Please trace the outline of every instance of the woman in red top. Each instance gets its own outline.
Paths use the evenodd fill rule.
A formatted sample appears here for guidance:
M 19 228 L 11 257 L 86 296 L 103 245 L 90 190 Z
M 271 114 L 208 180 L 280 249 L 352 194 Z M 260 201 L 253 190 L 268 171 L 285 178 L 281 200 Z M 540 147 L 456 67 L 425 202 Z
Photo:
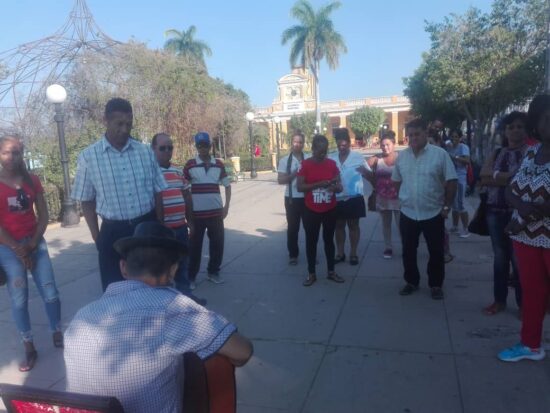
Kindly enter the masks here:
M 324 246 L 328 270 L 328 279 L 341 284 L 345 280 L 334 272 L 334 258 L 335 252 L 334 237 L 336 222 L 336 200 L 335 193 L 342 191 L 338 167 L 334 161 L 327 158 L 328 142 L 326 136 L 316 135 L 312 142 L 312 157 L 303 161 L 297 177 L 297 190 L 305 193 L 305 208 L 303 216 L 303 222 L 306 235 L 306 252 L 308 263 L 308 276 L 303 283 L 304 286 L 311 286 L 316 280 L 316 257 L 319 232 L 322 224 Z
M 37 176 L 29 174 L 23 160 L 23 146 L 17 138 L 8 136 L 0 139 L 0 233 L 0 264 L 7 276 L 7 284 L 14 321 L 23 341 L 26 357 L 18 369 L 24 372 L 32 369 L 37 359 L 37 353 L 34 346 L 28 309 L 28 284 L 27 271 L 31 273 L 43 301 L 53 335 L 53 342 L 56 347 L 63 347 L 63 338 L 60 327 L 60 301 L 54 278 L 53 270 L 43 235 L 48 224 L 48 211 L 41 184 Z M 37 217 L 32 207 L 36 207 Z

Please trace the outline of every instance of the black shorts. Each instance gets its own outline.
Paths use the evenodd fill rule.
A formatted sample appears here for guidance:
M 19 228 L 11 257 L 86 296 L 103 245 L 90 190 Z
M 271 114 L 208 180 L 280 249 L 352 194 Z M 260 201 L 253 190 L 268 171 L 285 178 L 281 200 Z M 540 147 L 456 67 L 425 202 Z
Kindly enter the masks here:
M 337 209 L 337 220 L 343 220 L 358 219 L 366 216 L 366 211 L 364 197 L 362 196 L 357 196 L 344 201 L 338 201 L 336 209 Z

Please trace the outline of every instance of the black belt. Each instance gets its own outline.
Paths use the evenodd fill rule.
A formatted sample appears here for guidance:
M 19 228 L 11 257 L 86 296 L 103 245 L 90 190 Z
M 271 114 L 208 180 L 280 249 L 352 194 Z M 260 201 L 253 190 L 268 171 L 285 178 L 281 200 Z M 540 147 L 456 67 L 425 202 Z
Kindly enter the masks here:
M 154 209 L 146 214 L 141 216 L 129 219 L 118 220 L 114 220 L 105 218 L 102 217 L 102 222 L 106 224 L 124 224 L 128 225 L 133 226 L 145 221 L 151 220 L 151 218 L 155 218 L 153 219 L 156 220 L 156 214 Z

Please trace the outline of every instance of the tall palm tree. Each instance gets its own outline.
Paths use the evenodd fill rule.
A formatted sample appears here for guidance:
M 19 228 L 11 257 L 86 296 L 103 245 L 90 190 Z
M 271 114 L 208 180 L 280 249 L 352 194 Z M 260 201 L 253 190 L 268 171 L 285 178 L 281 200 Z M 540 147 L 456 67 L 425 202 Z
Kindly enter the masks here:
M 340 1 L 334 1 L 322 7 L 316 12 L 308 0 L 298 0 L 292 8 L 290 14 L 301 23 L 284 30 L 282 37 L 282 45 L 292 40 L 290 55 L 290 63 L 293 68 L 299 62 L 302 66 L 311 70 L 314 76 L 316 89 L 316 124 L 321 125 L 319 82 L 320 61 L 325 59 L 330 69 L 337 69 L 339 62 L 339 54 L 348 52 L 343 38 L 335 29 L 329 14 L 341 6 Z
M 205 55 L 210 56 L 212 55 L 212 51 L 208 45 L 203 41 L 195 39 L 196 29 L 195 25 L 191 25 L 188 30 L 179 31 L 175 29 L 170 29 L 165 32 L 165 36 L 170 38 L 164 43 L 164 49 L 175 54 L 175 55 L 184 57 L 190 61 L 198 64 L 204 68 L 206 68 L 204 57 Z

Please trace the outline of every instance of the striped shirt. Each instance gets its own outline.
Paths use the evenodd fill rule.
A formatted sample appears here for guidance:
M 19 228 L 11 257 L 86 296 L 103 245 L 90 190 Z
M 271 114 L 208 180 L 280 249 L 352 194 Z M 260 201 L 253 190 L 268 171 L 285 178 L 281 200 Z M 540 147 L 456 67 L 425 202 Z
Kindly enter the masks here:
M 394 167 L 392 175 L 392 181 L 401 182 L 399 193 L 399 198 L 401 205 L 401 212 L 412 220 L 425 220 L 433 218 L 441 212 L 445 202 L 446 181 L 457 180 L 456 169 L 448 153 L 443 149 L 428 143 L 416 156 L 410 147 L 400 152 Z
M 110 144 L 104 135 L 99 141 L 91 145 L 82 151 L 78 158 L 76 175 L 72 190 L 71 197 L 78 201 L 96 201 L 96 213 L 103 218 L 114 220 L 127 220 L 142 216 L 153 210 L 155 202 L 154 195 L 167 188 L 164 178 L 153 153 L 149 148 L 131 137 L 125 146 L 119 151 Z
M 219 159 L 212 158 L 207 164 L 198 157 L 188 160 L 184 168 L 184 176 L 191 184 L 191 188 L 193 204 L 193 214 L 194 218 L 206 218 L 223 216 L 223 203 L 219 188 L 219 184 L 225 187 L 230 187 L 229 177 L 227 176 L 223 162 Z
M 102 297 L 79 310 L 66 330 L 64 355 L 67 377 L 67 391 L 87 394 L 116 397 L 121 403 L 125 412 L 140 413 L 165 413 L 180 412 L 183 386 L 180 378 L 182 355 L 188 352 L 196 353 L 201 359 L 205 359 L 217 352 L 236 330 L 235 326 L 219 315 L 199 305 L 174 289 L 166 287 L 152 287 L 135 279 L 111 283 Z
M 162 191 L 163 211 L 165 225 L 171 228 L 178 228 L 187 224 L 186 217 L 186 206 L 182 191 L 189 191 L 190 185 L 186 179 L 184 178 L 182 169 L 170 164 L 168 168 L 160 167 L 169 189 Z

